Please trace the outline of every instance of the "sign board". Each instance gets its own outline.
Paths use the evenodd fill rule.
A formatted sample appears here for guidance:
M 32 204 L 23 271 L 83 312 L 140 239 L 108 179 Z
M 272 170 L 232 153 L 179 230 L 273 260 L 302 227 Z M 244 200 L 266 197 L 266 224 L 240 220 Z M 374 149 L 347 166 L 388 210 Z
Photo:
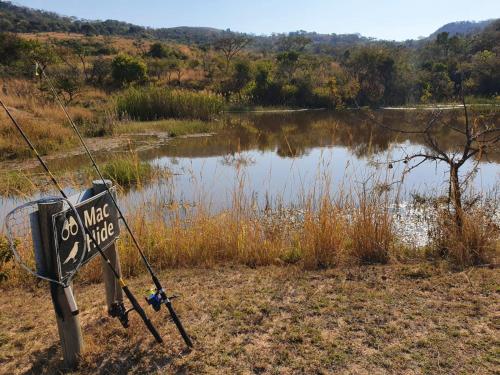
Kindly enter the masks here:
M 82 264 L 88 263 L 92 259 L 98 254 L 97 246 L 87 233 L 82 233 L 75 215 L 72 209 L 68 208 L 52 216 L 52 220 L 59 280 L 64 280 L 73 272 L 81 259 L 84 248 L 84 242 L 86 245 L 86 251 Z M 103 190 L 103 192 L 78 203 L 74 205 L 83 225 L 91 232 L 93 237 L 102 250 L 107 249 L 119 237 L 119 216 L 116 208 L 108 192 Z

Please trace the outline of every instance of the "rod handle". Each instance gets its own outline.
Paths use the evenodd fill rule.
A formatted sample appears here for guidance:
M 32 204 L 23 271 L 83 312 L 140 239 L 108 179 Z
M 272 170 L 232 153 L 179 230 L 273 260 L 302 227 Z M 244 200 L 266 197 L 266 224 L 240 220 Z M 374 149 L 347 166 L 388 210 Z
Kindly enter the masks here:
M 122 289 L 127 297 L 131 303 L 133 308 L 139 315 L 150 332 L 158 343 L 162 343 L 163 340 L 155 327 L 147 316 L 145 312 L 135 297 L 129 289 L 128 286 L 122 286 Z

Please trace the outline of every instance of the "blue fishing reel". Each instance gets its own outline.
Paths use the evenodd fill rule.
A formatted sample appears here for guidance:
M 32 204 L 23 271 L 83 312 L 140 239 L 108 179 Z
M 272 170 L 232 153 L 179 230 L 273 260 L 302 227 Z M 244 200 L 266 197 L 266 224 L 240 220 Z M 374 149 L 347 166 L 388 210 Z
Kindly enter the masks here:
M 146 300 L 148 304 L 152 306 L 155 311 L 159 311 L 163 302 L 163 300 L 159 292 L 155 289 L 151 289 L 147 291 L 147 293 Z
M 161 308 L 162 303 L 166 303 L 168 308 L 169 303 L 170 305 L 170 300 L 177 298 L 177 296 L 175 295 L 168 297 L 163 294 L 166 298 L 162 297 L 162 292 L 165 293 L 162 291 L 157 291 L 159 290 L 154 288 L 147 291 L 146 300 L 147 303 L 152 306 L 155 311 L 159 311 Z

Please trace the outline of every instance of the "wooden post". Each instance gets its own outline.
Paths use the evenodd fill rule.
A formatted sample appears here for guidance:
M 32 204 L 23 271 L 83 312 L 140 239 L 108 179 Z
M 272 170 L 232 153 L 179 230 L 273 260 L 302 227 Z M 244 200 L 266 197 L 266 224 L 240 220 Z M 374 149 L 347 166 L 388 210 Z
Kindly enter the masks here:
M 62 347 L 65 366 L 69 368 L 75 368 L 78 363 L 81 354 L 83 350 L 83 341 L 79 319 L 78 315 L 73 315 L 71 311 L 69 303 L 62 286 L 50 282 L 50 289 L 53 303 L 56 314 L 57 325 Z M 63 210 L 63 202 L 57 202 L 55 203 L 39 203 L 38 208 L 40 235 L 42 244 L 43 258 L 44 265 L 48 276 L 57 280 L 57 264 L 54 245 L 54 237 L 52 221 L 52 215 Z
M 105 283 L 106 300 L 108 311 L 110 311 L 114 302 L 123 303 L 123 293 L 118 281 L 102 257 L 101 258 L 101 262 L 102 266 L 104 285 Z M 116 243 L 114 243 L 105 250 L 105 252 L 111 263 L 120 276 L 122 275 L 118 252 L 116 247 Z M 96 195 L 106 190 L 106 188 L 102 180 L 95 180 L 93 183 L 93 193 Z M 109 180 L 105 180 L 108 188 L 112 188 L 112 182 Z M 116 193 L 113 193 L 113 197 L 116 199 Z

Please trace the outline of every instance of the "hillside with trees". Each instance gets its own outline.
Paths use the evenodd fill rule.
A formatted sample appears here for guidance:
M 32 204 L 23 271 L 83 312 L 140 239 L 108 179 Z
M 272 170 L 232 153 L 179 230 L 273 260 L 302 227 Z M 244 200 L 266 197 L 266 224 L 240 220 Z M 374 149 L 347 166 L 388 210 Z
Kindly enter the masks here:
M 301 31 L 264 37 L 207 28 L 189 28 L 149 29 L 117 21 L 89 21 L 16 6 L 8 2 L 0 2 L 0 75 L 4 78 L 33 79 L 34 64 L 54 77 L 55 85 L 69 104 L 89 90 L 101 90 L 105 96 L 118 95 L 133 87 L 148 91 L 160 88 L 191 91 L 218 95 L 229 107 L 268 106 L 331 108 L 366 106 L 374 107 L 426 103 L 454 102 L 462 92 L 471 97 L 496 98 L 500 91 L 500 20 L 477 23 L 456 23 L 465 31 L 485 27 L 480 33 L 456 34 L 456 29 L 439 33 L 436 37 L 421 41 L 393 42 L 377 40 L 356 35 L 327 35 Z M 38 90 L 46 96 L 46 87 L 39 83 Z
M 449 23 L 441 27 L 429 36 L 429 38 L 433 39 L 437 37 L 441 33 L 445 32 L 449 34 L 449 36 L 462 35 L 462 36 L 466 35 L 475 34 L 479 33 L 494 22 L 492 18 L 491 20 L 479 21 L 480 22 L 466 21 L 455 22 Z

